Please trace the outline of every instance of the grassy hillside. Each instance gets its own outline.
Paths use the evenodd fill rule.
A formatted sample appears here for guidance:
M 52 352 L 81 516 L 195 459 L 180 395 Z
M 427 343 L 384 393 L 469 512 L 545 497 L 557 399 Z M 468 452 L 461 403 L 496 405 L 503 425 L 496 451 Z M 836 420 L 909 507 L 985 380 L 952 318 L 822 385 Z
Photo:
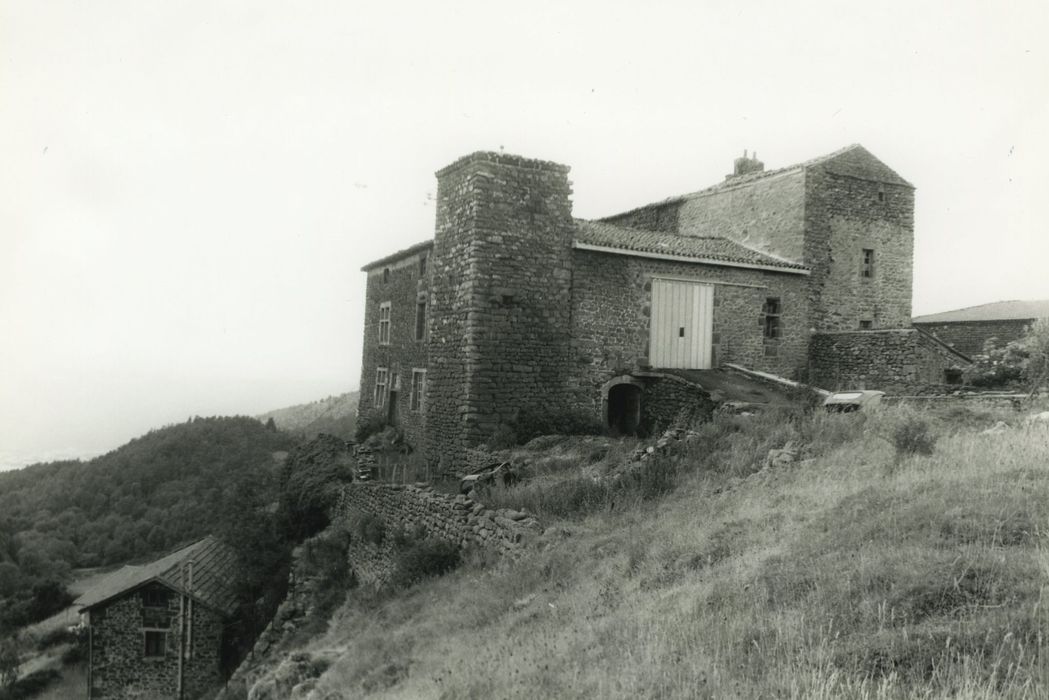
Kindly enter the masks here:
M 1017 426 L 997 436 L 978 432 L 997 417 L 962 410 L 949 417 L 923 416 L 909 409 L 889 409 L 874 415 L 723 417 L 698 428 L 699 438 L 649 462 L 646 474 L 617 489 L 594 485 L 612 461 L 586 446 L 531 460 L 527 482 L 488 497 L 506 505 L 527 505 L 542 512 L 549 527 L 540 546 L 513 564 L 477 563 L 395 594 L 352 593 L 324 633 L 299 650 L 322 673 L 315 682 L 317 697 L 486 698 L 490 697 L 839 698 L 1049 698 L 1049 618 L 1044 605 L 1049 579 L 1049 425 Z M 761 469 L 765 455 L 791 440 L 803 449 L 794 464 Z M 932 455 L 913 454 L 929 444 L 919 427 L 927 419 L 937 441 Z
M 241 481 L 258 481 L 259 470 L 274 471 L 274 454 L 289 449 L 296 441 L 289 435 L 268 429 L 254 418 L 196 418 L 186 423 L 155 430 L 103 456 L 84 462 L 74 461 L 35 465 L 16 471 L 0 473 L 0 626 L 17 626 L 45 616 L 60 603 L 61 583 L 73 568 L 109 565 L 143 559 L 206 535 L 216 527 Z
M 331 434 L 344 439 L 351 439 L 354 433 L 356 408 L 358 404 L 359 392 L 349 392 L 309 403 L 283 408 L 257 416 L 259 420 L 265 422 L 272 418 L 277 428 L 282 431 L 303 435 L 309 439 L 321 433 Z

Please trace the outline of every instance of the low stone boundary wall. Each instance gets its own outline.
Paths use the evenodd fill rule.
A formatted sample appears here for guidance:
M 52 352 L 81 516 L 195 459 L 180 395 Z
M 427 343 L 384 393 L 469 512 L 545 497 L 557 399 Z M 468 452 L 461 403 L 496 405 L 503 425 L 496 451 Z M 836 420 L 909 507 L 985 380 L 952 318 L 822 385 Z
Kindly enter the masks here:
M 359 537 L 351 538 L 349 560 L 360 582 L 376 586 L 386 584 L 393 574 L 396 560 L 396 547 L 390 534 L 393 529 L 402 528 L 410 532 L 421 530 L 425 536 L 450 542 L 464 549 L 476 547 L 512 558 L 519 553 L 523 545 L 542 530 L 540 524 L 527 513 L 504 509 L 490 509 L 467 496 L 445 494 L 423 485 L 399 485 L 379 482 L 349 484 L 343 488 L 332 514 L 333 522 L 348 522 L 354 513 L 369 514 L 381 520 L 386 528 L 386 535 L 379 543 L 368 542 Z

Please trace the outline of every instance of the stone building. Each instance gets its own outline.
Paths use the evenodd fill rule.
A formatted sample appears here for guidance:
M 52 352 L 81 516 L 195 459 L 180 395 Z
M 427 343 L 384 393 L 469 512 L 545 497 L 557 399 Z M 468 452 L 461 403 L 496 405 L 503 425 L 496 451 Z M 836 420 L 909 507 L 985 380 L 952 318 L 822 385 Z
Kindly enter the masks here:
M 93 699 L 138 698 L 189 700 L 213 695 L 223 683 L 222 654 L 225 627 L 235 610 L 233 553 L 211 536 L 149 564 L 122 568 L 82 595 L 76 602 L 88 623 L 89 643 L 88 684 L 86 696 Z
M 384 411 L 430 459 L 451 458 L 488 438 L 500 423 L 512 424 L 533 413 L 572 411 L 628 431 L 702 390 L 702 372 L 729 362 L 795 379 L 818 378 L 827 385 L 896 390 L 912 384 L 943 383 L 945 371 L 965 359 L 924 334 L 895 332 L 911 325 L 914 187 L 861 146 L 854 145 L 804 163 L 768 172 L 754 154 L 736 159 L 732 174 L 711 187 L 597 220 L 573 218 L 567 166 L 500 153 L 473 153 L 439 170 L 435 237 L 368 265 L 360 412 Z M 880 347 L 874 360 L 889 369 L 875 373 L 856 360 L 855 349 Z M 829 333 L 849 353 L 812 352 Z
M 995 338 L 998 345 L 1004 345 L 1021 337 L 1027 327 L 1040 318 L 1049 318 L 1049 300 L 1022 301 L 1014 300 L 993 303 L 916 317 L 912 321 L 914 326 L 934 336 L 960 352 L 969 355 L 981 354 L 987 341 Z

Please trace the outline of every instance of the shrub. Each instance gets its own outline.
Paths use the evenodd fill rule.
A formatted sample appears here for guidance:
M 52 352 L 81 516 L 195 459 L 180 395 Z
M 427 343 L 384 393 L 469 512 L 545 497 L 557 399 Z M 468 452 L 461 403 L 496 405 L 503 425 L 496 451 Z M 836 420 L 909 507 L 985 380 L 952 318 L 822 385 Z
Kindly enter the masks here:
M 398 553 L 393 583 L 402 586 L 410 586 L 424 579 L 445 574 L 458 566 L 460 562 L 460 554 L 458 546 L 450 542 L 433 538 L 427 538 L 410 544 Z
M 524 444 L 541 435 L 600 435 L 606 433 L 606 426 L 600 421 L 588 413 L 568 410 L 554 411 L 524 410 L 519 413 L 513 427 L 516 438 L 516 444 Z
M 519 443 L 516 431 L 509 425 L 501 422 L 492 432 L 485 444 L 488 449 L 493 450 L 500 450 L 507 449 L 516 445 Z
M 895 426 L 893 433 L 893 442 L 898 460 L 904 457 L 912 455 L 932 455 L 937 438 L 930 430 L 928 422 L 924 418 L 915 417 L 902 420 Z
M 291 450 L 282 468 L 279 483 L 280 491 L 278 517 L 282 533 L 289 541 L 298 542 L 323 530 L 329 523 L 329 513 L 337 498 L 340 486 L 353 480 L 353 458 L 348 446 L 342 439 L 328 435 L 320 435 L 314 439 L 302 444 Z
M 355 537 L 363 541 L 376 545 L 382 544 L 386 537 L 386 524 L 379 516 L 366 512 L 356 511 L 351 513 L 348 519 L 347 529 L 351 537 Z
M 380 433 L 386 429 L 388 425 L 387 415 L 382 411 L 373 411 L 358 418 L 355 428 L 355 440 L 359 443 L 363 442 L 373 435 Z

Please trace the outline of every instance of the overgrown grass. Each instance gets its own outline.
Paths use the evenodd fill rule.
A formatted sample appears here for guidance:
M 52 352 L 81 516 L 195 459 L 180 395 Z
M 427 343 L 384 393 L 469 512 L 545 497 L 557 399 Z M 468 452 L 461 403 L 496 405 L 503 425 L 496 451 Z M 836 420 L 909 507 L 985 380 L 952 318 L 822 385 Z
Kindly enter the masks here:
M 914 410 L 904 407 L 866 414 L 721 416 L 700 429 L 701 439 L 659 460 L 650 482 L 620 488 L 636 497 L 615 502 L 562 487 L 563 496 L 518 487 L 536 498 L 551 524 L 540 547 L 516 563 L 486 568 L 471 564 L 388 597 L 367 601 L 350 598 L 312 650 L 336 658 L 316 685 L 323 698 L 381 694 L 385 697 L 946 698 L 1039 698 L 1049 696 L 1049 621 L 1043 601 L 1049 586 L 1049 426 L 1029 426 L 998 435 L 952 430 L 939 419 L 925 417 L 937 439 L 932 455 L 912 454 L 897 460 L 892 431 Z M 799 463 L 761 470 L 766 451 L 793 441 L 800 447 Z

